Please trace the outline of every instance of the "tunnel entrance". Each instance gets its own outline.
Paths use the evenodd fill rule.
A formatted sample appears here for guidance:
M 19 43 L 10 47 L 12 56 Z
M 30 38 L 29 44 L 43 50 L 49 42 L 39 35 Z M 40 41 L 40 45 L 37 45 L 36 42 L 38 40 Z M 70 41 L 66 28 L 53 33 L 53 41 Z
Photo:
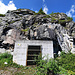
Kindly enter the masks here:
M 27 65 L 36 65 L 35 59 L 38 59 L 38 57 L 41 53 L 41 46 L 29 45 L 28 45 L 27 58 Z

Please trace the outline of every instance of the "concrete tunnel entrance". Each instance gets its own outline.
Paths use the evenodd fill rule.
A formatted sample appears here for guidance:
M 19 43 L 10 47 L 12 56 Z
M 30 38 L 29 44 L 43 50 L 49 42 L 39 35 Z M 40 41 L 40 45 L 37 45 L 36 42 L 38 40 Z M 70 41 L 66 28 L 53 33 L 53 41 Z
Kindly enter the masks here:
M 13 62 L 18 64 L 21 65 L 25 66 L 29 65 L 33 65 L 37 64 L 33 62 L 35 62 L 35 58 L 38 58 L 38 55 L 41 54 L 41 57 L 44 57 L 43 60 L 46 60 L 48 56 L 48 59 L 53 58 L 54 58 L 53 45 L 53 41 L 52 40 L 48 41 L 38 40 L 18 40 L 20 41 L 16 41 L 13 55 Z
M 27 65 L 36 65 L 35 59 L 38 59 L 38 57 L 41 53 L 41 46 L 39 45 L 35 46 L 37 45 L 28 45 L 27 58 Z

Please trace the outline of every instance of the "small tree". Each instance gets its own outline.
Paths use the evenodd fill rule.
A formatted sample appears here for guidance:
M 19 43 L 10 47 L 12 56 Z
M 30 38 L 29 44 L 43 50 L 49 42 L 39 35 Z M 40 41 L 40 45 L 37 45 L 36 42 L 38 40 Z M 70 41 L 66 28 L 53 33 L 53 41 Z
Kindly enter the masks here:
M 38 11 L 39 12 L 34 14 L 37 15 L 42 15 L 40 14 L 45 15 L 44 10 L 43 12 L 42 8 Z
M 38 13 L 41 14 L 45 15 L 43 14 L 45 14 L 43 10 L 41 9 L 43 8 L 41 8 Z

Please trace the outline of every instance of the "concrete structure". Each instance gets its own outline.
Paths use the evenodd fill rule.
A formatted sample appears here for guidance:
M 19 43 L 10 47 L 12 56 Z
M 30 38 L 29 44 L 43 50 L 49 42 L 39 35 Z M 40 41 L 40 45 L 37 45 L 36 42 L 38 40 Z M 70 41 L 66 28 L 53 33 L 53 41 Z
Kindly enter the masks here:
M 42 57 L 44 57 L 44 60 L 47 59 L 47 57 L 50 59 L 50 58 L 54 58 L 54 55 L 53 55 L 53 41 L 43 41 L 43 40 L 21 40 L 21 41 L 18 41 L 15 43 L 15 49 L 14 49 L 14 53 L 13 53 L 13 62 L 17 63 L 18 64 L 25 66 L 27 65 L 27 55 L 28 55 L 28 50 L 29 50 L 29 47 L 33 47 L 36 48 L 36 49 L 34 50 L 37 53 L 37 50 L 36 49 L 38 48 L 39 51 L 41 51 Z M 34 52 L 31 51 L 32 53 Z M 36 47 L 37 47 L 37 48 Z M 45 56 L 45 57 L 44 56 Z
M 5 53 L 7 51 L 3 48 L 0 48 L 0 53 Z

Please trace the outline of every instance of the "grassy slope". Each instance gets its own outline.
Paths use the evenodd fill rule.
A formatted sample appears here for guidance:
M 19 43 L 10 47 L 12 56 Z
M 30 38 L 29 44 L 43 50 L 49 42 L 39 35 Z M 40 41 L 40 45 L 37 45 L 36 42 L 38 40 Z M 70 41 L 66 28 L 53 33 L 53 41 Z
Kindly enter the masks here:
M 69 54 L 62 53 L 60 57 L 59 57 L 54 60 L 52 60 L 48 62 L 43 60 L 39 60 L 38 65 L 39 66 L 26 66 L 26 67 L 18 65 L 14 63 L 13 62 L 12 60 L 13 56 L 7 53 L 3 53 L 5 54 L 0 54 L 0 75 L 2 74 L 11 75 L 35 75 L 33 74 L 37 75 L 40 74 L 38 75 L 43 75 L 44 71 L 46 74 L 44 75 L 47 75 L 47 73 L 46 73 L 48 69 L 54 71 L 56 71 L 54 72 L 62 75 L 75 75 L 75 54 L 67 53 Z M 3 63 L 8 62 L 5 64 Z M 57 59 L 57 63 L 56 61 Z

